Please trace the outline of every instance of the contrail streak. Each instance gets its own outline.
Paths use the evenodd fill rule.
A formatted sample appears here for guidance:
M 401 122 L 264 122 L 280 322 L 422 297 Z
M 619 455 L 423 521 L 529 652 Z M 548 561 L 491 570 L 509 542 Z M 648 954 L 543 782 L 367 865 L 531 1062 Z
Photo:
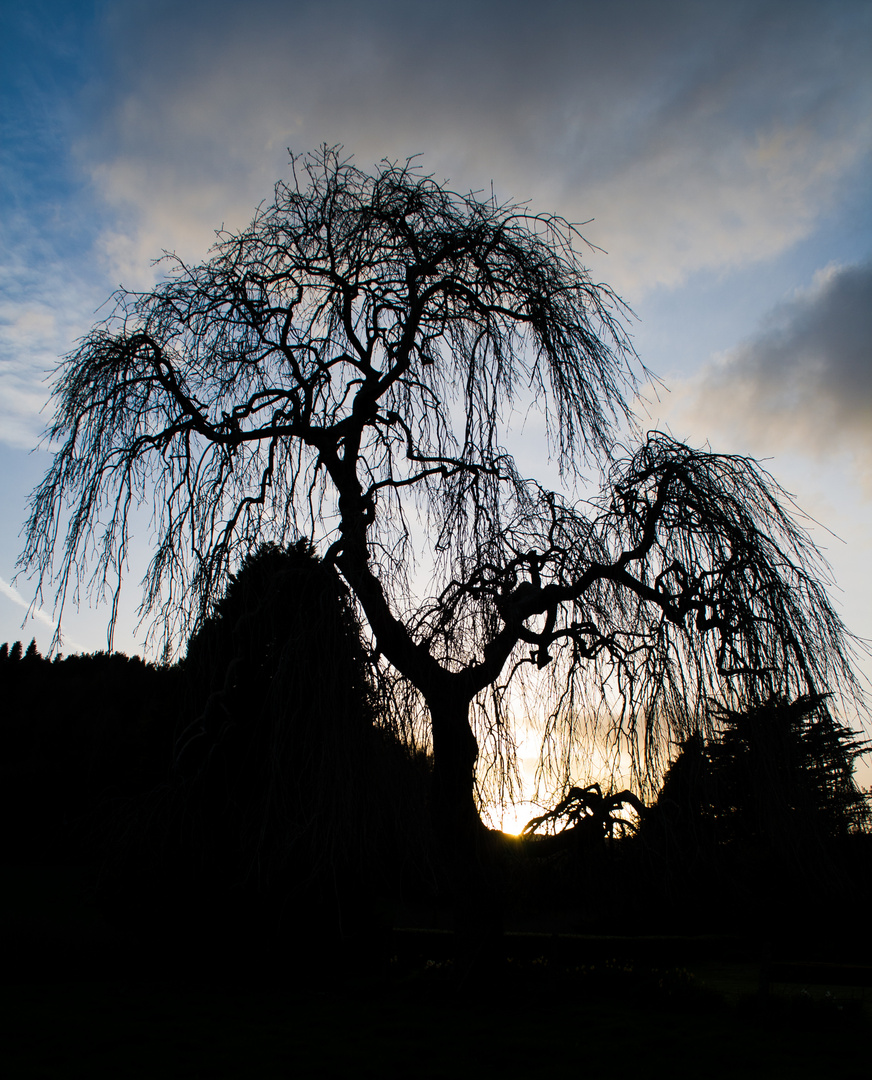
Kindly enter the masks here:
M 4 595 L 15 604 L 28 612 L 30 617 L 42 623 L 54 631 L 56 627 L 56 621 L 42 609 L 37 607 L 31 608 L 31 604 L 9 583 L 0 576 L 0 594 Z M 68 641 L 68 645 L 78 652 L 87 651 L 76 642 Z

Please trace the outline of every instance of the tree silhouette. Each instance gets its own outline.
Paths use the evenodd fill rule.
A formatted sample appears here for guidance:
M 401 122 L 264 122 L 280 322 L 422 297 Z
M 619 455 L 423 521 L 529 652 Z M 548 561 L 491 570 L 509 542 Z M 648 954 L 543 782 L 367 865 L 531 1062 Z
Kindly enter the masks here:
M 637 825 L 634 819 L 620 816 L 628 805 L 641 820 L 646 808 L 630 790 L 603 793 L 600 783 L 594 783 L 582 788 L 573 786 L 551 810 L 528 821 L 520 833 L 522 837 L 536 840 L 531 850 L 535 854 L 550 855 L 557 850 L 581 851 L 602 846 L 607 839 L 613 839 L 636 831 Z
M 130 543 L 129 510 L 145 500 L 153 509 L 156 535 L 142 603 L 158 634 L 175 644 L 203 622 L 241 558 L 261 543 L 308 535 L 350 586 L 382 662 L 417 692 L 433 746 L 433 812 L 453 857 L 455 892 L 470 914 L 484 905 L 477 866 L 483 834 L 474 787 L 479 751 L 511 776 L 513 745 L 509 682 L 538 672 L 552 692 L 547 732 L 568 744 L 590 735 L 584 717 L 593 714 L 636 748 L 639 767 L 655 765 L 664 733 L 689 730 L 713 690 L 747 700 L 830 689 L 854 693 L 849 639 L 820 582 L 825 569 L 784 492 L 755 461 L 693 449 L 655 432 L 631 451 L 615 444 L 640 370 L 623 325 L 623 304 L 580 265 L 577 230 L 561 218 L 448 190 L 407 163 L 382 162 L 370 175 L 326 148 L 294 163 L 294 177 L 240 234 L 221 233 L 209 261 L 193 267 L 171 257 L 167 280 L 145 293 L 118 292 L 114 314 L 86 337 L 60 367 L 49 439 L 59 447 L 51 469 L 34 493 L 21 562 L 63 604 L 77 580 L 116 590 Z M 522 477 L 503 445 L 504 421 L 531 399 L 545 417 L 550 446 L 569 483 L 599 465 L 604 477 L 599 495 L 577 503 Z M 67 529 L 55 576 L 56 538 Z
M 870 745 L 833 717 L 823 695 L 808 695 L 791 702 L 773 700 L 746 711 L 723 709 L 718 713 L 719 734 L 705 747 L 711 786 L 699 811 L 717 819 L 720 840 L 727 843 L 747 839 L 763 842 L 772 849 L 800 848 L 804 853 L 863 828 L 869 817 L 869 808 L 854 779 L 854 762 Z
M 378 705 L 356 616 L 346 589 L 330 566 L 323 565 L 305 540 L 284 549 L 267 543 L 247 557 L 188 644 L 185 657 L 175 667 L 177 733 L 166 784 L 128 803 L 110 846 L 113 865 L 112 905 L 130 914 L 140 910 L 149 923 L 172 935 L 180 919 L 196 922 L 199 939 L 214 937 L 229 945 L 231 925 L 241 941 L 284 938 L 303 922 L 312 936 L 311 949 L 356 937 L 365 926 L 374 899 L 401 882 L 402 859 L 420 836 L 426 804 L 414 787 L 415 767 L 394 733 L 377 722 Z
M 652 894 L 659 894 L 665 911 L 690 913 L 696 909 L 719 921 L 771 921 L 770 933 L 799 927 L 817 919 L 816 934 L 832 921 L 833 912 L 853 903 L 868 862 L 870 802 L 854 779 L 854 763 L 869 745 L 833 717 L 824 695 L 806 695 L 791 701 L 773 699 L 745 710 L 712 707 L 717 730 L 707 739 L 698 731 L 685 740 L 667 773 L 655 804 L 644 814 L 639 835 L 631 842 L 641 877 L 648 875 Z M 705 894 L 713 898 L 714 904 L 699 903 Z
M 376 730 L 377 703 L 357 620 L 344 585 L 303 540 L 285 549 L 265 544 L 245 560 L 206 620 L 190 640 L 179 669 L 185 689 L 184 724 L 176 741 L 175 772 L 186 779 L 183 790 L 198 839 L 199 855 L 217 861 L 264 893 L 281 881 L 293 892 L 313 891 L 313 881 L 331 893 L 337 878 L 355 879 L 360 894 L 363 880 L 385 872 L 383 826 L 404 779 L 400 769 L 384 774 L 383 742 L 393 734 Z M 343 899 L 330 894 L 327 900 L 335 905 Z

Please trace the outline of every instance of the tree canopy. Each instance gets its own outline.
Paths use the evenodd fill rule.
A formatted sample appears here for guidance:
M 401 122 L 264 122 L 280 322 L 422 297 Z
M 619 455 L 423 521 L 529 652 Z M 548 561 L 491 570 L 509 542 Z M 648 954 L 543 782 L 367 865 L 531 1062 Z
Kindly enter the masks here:
M 308 538 L 348 584 L 370 629 L 375 664 L 398 674 L 419 695 L 434 754 L 434 806 L 454 837 L 477 819 L 473 785 L 479 748 L 511 770 L 513 746 L 508 688 L 513 676 L 542 672 L 551 691 L 545 732 L 565 748 L 587 733 L 586 717 L 598 716 L 635 746 L 640 766 L 653 764 L 665 735 L 695 728 L 707 695 L 746 701 L 829 691 L 859 694 L 851 665 L 852 642 L 825 593 L 826 568 L 787 495 L 756 461 L 688 447 L 656 431 L 630 448 L 632 399 L 642 370 L 625 329 L 625 308 L 609 287 L 594 282 L 580 261 L 578 229 L 559 217 L 452 191 L 410 163 L 383 162 L 369 174 L 328 148 L 293 162 L 293 177 L 239 234 L 221 233 L 208 260 L 193 267 L 171 257 L 165 281 L 145 293 L 118 292 L 114 312 L 63 360 L 54 388 L 53 465 L 33 495 L 22 562 L 62 604 L 78 583 L 117 588 L 130 544 L 130 510 L 143 502 L 153 511 L 153 557 L 144 584 L 143 612 L 170 643 L 202 625 L 229 576 L 258 544 Z M 546 418 L 549 446 L 568 482 L 599 468 L 602 488 L 586 500 L 555 493 L 522 476 L 504 444 L 511 413 L 531 402 Z

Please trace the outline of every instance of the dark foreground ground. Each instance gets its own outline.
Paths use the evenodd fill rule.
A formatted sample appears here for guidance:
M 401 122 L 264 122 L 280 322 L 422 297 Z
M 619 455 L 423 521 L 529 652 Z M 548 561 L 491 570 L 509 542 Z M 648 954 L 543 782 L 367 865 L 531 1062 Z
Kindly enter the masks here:
M 391 987 L 361 983 L 325 992 L 312 992 L 301 986 L 267 987 L 260 983 L 71 982 L 13 984 L 2 987 L 4 1075 L 16 1078 L 174 1077 L 197 1078 L 390 1077 L 561 1077 L 668 1076 L 672 1078 L 869 1078 L 868 1031 L 846 1001 L 847 1016 L 825 1001 L 811 1006 L 803 999 L 768 1007 L 688 999 L 680 1002 L 634 1000 L 613 986 L 600 993 L 554 996 L 517 983 L 510 993 L 459 993 L 446 987 L 426 988 L 426 976 L 419 974 L 417 987 L 401 980 Z
M 407 931 L 384 936 L 374 951 L 361 951 L 350 961 L 325 953 L 322 962 L 299 967 L 293 938 L 272 950 L 268 942 L 234 953 L 219 939 L 197 952 L 184 948 L 184 934 L 173 944 L 137 940 L 109 926 L 57 874 L 30 869 L 26 874 L 0 868 L 2 1075 L 16 1078 L 255 1078 L 362 1077 L 627 1078 L 841 1078 L 869 1080 L 871 1018 L 870 966 L 810 951 L 774 955 L 759 943 L 721 937 L 586 937 L 528 933 L 507 938 L 508 959 L 501 965 L 469 968 L 451 956 L 452 940 L 447 934 Z

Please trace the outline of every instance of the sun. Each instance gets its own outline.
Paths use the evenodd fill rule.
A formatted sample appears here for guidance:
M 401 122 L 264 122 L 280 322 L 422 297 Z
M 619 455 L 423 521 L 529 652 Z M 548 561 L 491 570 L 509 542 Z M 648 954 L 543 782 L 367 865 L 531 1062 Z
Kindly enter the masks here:
M 485 821 L 491 828 L 499 830 L 508 835 L 519 835 L 526 824 L 534 817 L 541 813 L 541 809 L 537 804 L 527 801 L 522 801 L 517 803 L 487 808 L 482 815 Z

